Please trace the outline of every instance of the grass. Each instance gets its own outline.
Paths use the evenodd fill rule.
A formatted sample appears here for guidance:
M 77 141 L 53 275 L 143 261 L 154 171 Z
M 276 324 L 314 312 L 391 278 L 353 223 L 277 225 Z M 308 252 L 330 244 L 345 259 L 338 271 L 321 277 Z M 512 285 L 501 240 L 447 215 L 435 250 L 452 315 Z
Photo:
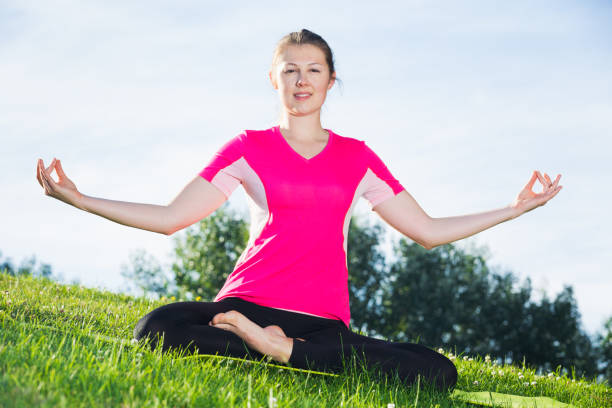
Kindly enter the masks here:
M 426 386 L 422 388 L 404 386 L 397 378 L 380 376 L 377 372 L 351 365 L 339 376 L 326 376 L 277 368 L 275 364 L 245 362 L 223 357 L 201 357 L 180 352 L 161 353 L 160 349 L 151 350 L 146 343 L 131 342 L 133 327 L 140 317 L 168 301 L 154 301 L 73 285 L 62 285 L 48 280 L 26 276 L 14 277 L 0 272 L 0 407 L 9 407 L 351 407 L 473 407 L 445 393 L 439 393 Z M 491 391 L 529 396 L 547 396 L 578 407 L 612 407 L 612 389 L 605 384 L 599 384 L 580 378 L 570 378 L 559 368 L 556 372 L 540 375 L 528 367 L 500 366 L 485 356 L 456 356 L 445 352 L 455 363 L 459 372 L 457 388 L 466 391 Z

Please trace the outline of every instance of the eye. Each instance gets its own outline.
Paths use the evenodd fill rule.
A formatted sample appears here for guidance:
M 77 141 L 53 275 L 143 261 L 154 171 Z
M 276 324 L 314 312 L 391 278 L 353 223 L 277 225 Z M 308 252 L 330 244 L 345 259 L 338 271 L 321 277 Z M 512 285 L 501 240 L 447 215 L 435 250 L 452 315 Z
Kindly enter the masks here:
M 317 69 L 311 69 L 311 71 L 316 72 L 321 72 Z
M 292 69 L 287 69 L 289 70 L 285 70 L 284 73 L 290 73 L 295 71 Z

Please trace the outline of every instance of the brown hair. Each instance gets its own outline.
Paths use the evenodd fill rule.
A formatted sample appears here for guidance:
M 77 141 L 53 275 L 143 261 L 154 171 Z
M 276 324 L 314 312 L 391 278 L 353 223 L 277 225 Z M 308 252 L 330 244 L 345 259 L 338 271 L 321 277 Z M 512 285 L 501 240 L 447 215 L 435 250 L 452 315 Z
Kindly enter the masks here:
M 316 46 L 324 53 L 327 64 L 329 68 L 330 80 L 332 75 L 335 71 L 333 54 L 331 49 L 327 43 L 322 37 L 315 33 L 306 29 L 302 29 L 300 32 L 292 32 L 286 35 L 278 42 L 273 56 L 272 65 L 274 66 L 281 52 L 289 45 L 303 45 L 308 44 Z

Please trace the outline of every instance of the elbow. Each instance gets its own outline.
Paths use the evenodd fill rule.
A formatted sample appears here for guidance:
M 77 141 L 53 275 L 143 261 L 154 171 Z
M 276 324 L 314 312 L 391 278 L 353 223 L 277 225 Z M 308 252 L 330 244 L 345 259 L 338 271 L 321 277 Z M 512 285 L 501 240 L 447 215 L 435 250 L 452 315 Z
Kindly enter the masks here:
M 178 229 L 173 226 L 171 228 L 167 228 L 162 232 L 167 236 L 169 236 L 175 233 L 177 230 Z
M 436 247 L 434 246 L 436 245 L 434 245 L 427 243 L 423 242 L 425 243 L 421 243 L 419 244 L 427 250 L 430 250 Z
M 433 249 L 436 245 L 431 244 L 425 239 L 421 237 L 416 237 L 411 235 L 403 234 L 404 236 L 405 237 L 420 245 L 421 246 L 426 249 L 429 250 Z
M 428 223 L 422 228 L 418 243 L 426 249 L 431 250 L 437 246 L 434 241 L 431 237 L 431 231 L 433 231 L 433 219 L 430 217 L 428 217 Z

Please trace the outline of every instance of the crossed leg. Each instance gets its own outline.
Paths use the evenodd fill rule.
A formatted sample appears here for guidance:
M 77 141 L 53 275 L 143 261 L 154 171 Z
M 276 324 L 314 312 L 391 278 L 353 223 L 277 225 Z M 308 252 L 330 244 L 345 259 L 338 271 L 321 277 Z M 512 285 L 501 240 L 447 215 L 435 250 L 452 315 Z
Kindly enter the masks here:
M 457 380 L 457 371 L 453 363 L 444 356 L 422 345 L 409 343 L 394 343 L 361 335 L 350 331 L 338 332 L 333 328 L 319 333 L 300 346 L 292 362 L 305 368 L 336 370 L 340 368 L 340 361 L 355 351 L 364 356 L 367 366 L 379 364 L 383 371 L 390 373 L 398 369 L 398 374 L 408 383 L 413 383 L 419 374 L 427 381 L 442 389 L 447 389 L 454 386 Z M 287 363 L 291 357 L 294 344 L 293 338 L 287 337 L 281 328 L 273 325 L 262 328 L 237 311 L 231 311 L 215 315 L 210 325 L 231 331 L 240 337 L 252 348 L 279 361 Z M 339 333 L 345 342 L 341 340 L 342 345 L 334 344 Z M 315 361 L 310 360 L 314 357 Z
M 276 325 L 270 325 L 263 328 L 250 320 L 240 312 L 233 310 L 215 315 L 209 323 L 210 326 L 230 331 L 234 333 L 244 340 L 247 345 L 261 353 L 269 356 L 274 360 L 285 363 L 289 361 L 293 347 L 293 338 L 287 337 L 282 329 Z M 299 340 L 304 341 L 303 339 L 298 338 Z

